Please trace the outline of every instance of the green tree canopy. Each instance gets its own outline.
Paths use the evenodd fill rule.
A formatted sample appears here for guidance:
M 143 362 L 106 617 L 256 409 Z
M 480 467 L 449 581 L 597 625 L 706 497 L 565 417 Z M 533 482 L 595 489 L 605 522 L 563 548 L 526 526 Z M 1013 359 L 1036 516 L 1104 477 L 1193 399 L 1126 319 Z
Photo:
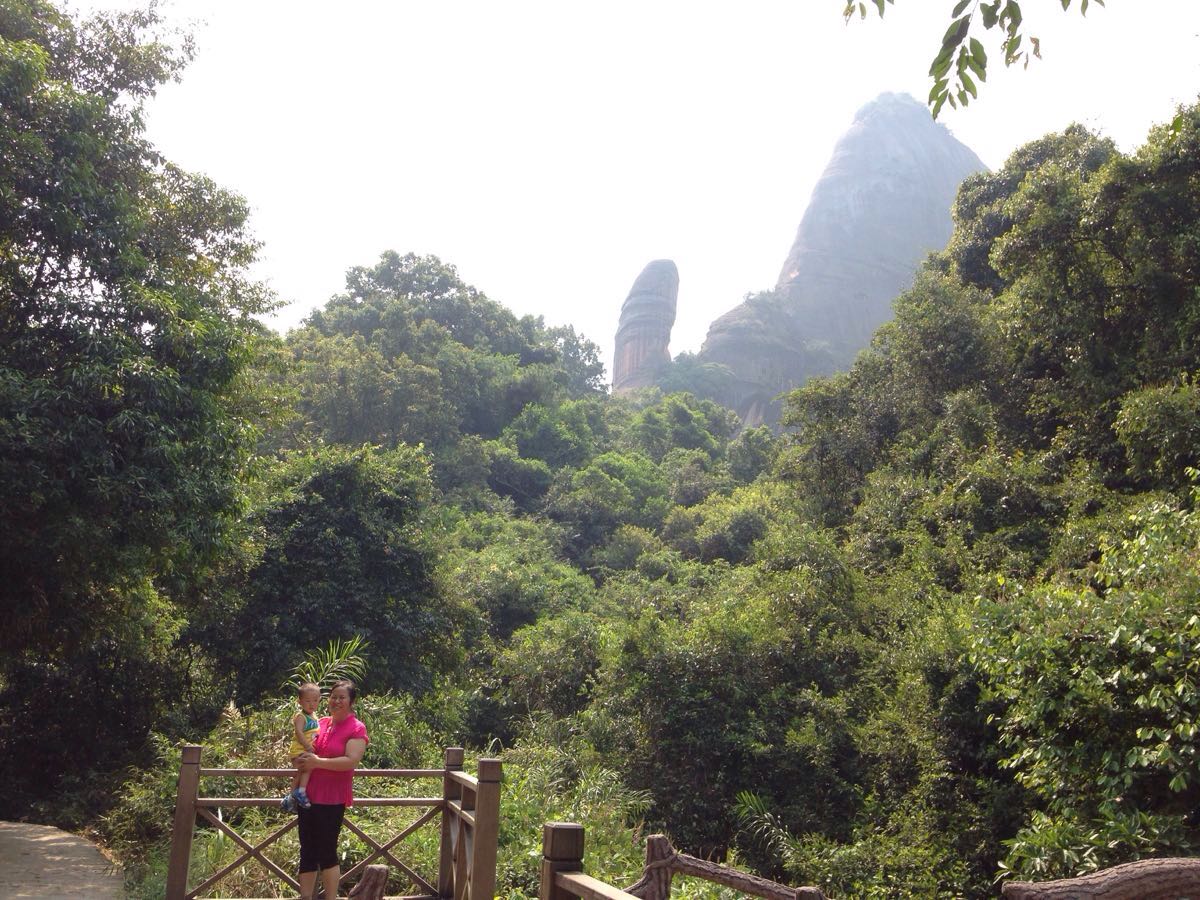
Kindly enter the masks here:
M 451 667 L 458 657 L 457 638 L 467 623 L 467 611 L 443 593 L 436 578 L 434 548 L 427 530 L 431 489 L 427 459 L 416 448 L 404 447 L 389 451 L 335 447 L 287 456 L 271 475 L 264 504 L 252 517 L 263 538 L 260 558 L 246 576 L 244 605 L 236 615 L 235 638 L 209 636 L 238 676 L 239 697 L 255 700 L 279 684 L 294 659 L 307 650 L 337 638 L 360 636 L 372 645 L 371 682 L 420 694 L 431 686 L 434 674 Z M 214 630 L 228 630 L 228 623 L 215 623 Z
M 531 403 L 550 408 L 566 398 L 594 398 L 602 394 L 603 369 L 596 346 L 569 327 L 547 328 L 539 317 L 518 317 L 460 279 L 455 268 L 434 257 L 388 251 L 374 267 L 353 267 L 347 274 L 347 289 L 311 315 L 306 327 L 289 334 L 288 342 L 297 363 L 293 379 L 303 421 L 290 442 L 299 446 L 312 437 L 351 444 L 419 442 L 447 452 L 466 434 L 495 439 Z
M 638 450 L 659 462 L 673 448 L 702 450 L 714 458 L 722 454 L 736 431 L 738 423 L 736 413 L 712 401 L 699 399 L 688 392 L 668 395 L 638 411 L 634 416 L 627 433 Z
M 0 491 L 0 604 L 7 621 L 0 647 L 71 652 L 107 616 L 127 614 L 125 599 L 143 595 L 132 588 L 148 576 L 180 578 L 219 547 L 228 518 L 240 505 L 239 474 L 254 437 L 250 423 L 235 410 L 243 372 L 261 330 L 249 316 L 269 308 L 268 295 L 245 276 L 257 246 L 245 230 L 246 204 L 239 198 L 162 160 L 142 135 L 142 102 L 186 63 L 189 54 L 156 39 L 154 10 L 75 22 L 41 0 L 5 4 L 0 16 Z
M 177 647 L 195 603 L 202 603 L 210 571 L 234 545 L 232 526 L 243 509 L 244 471 L 256 438 L 253 417 L 262 409 L 247 371 L 257 349 L 270 341 L 251 316 L 270 308 L 270 296 L 246 276 L 257 246 L 247 231 L 244 200 L 163 160 L 143 136 L 143 103 L 189 61 L 190 49 L 165 39 L 154 9 L 76 21 L 42 0 L 17 0 L 0 5 L 0 497 L 0 607 L 6 626 L 0 636 L 0 707 L 9 723 L 0 736 L 0 776 L 14 788 L 3 802 L 8 817 L 65 785 L 86 795 L 95 772 L 111 790 L 113 775 L 143 748 L 150 728 L 170 728 L 215 712 L 204 651 L 180 655 Z

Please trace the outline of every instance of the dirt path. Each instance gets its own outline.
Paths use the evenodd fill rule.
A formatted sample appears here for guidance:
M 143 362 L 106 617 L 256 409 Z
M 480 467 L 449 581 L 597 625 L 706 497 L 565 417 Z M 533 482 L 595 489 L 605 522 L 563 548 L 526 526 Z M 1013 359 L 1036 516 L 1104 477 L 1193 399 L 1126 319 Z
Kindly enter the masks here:
M 88 897 L 97 900 L 118 900 L 124 896 L 122 876 L 93 844 L 85 839 L 50 826 L 8 822 L 0 822 L 0 897 L 10 900 L 18 898 L 63 898 Z

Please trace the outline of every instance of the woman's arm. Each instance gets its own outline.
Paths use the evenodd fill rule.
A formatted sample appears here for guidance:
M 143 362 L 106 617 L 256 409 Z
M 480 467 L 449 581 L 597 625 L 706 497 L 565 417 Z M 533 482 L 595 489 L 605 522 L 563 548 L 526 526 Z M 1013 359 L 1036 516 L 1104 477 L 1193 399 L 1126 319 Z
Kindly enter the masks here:
M 327 758 L 306 755 L 298 758 L 297 766 L 304 771 L 309 771 L 317 768 L 335 771 L 345 771 L 355 769 L 361 761 L 365 751 L 367 743 L 365 739 L 353 738 L 347 741 L 343 756 Z

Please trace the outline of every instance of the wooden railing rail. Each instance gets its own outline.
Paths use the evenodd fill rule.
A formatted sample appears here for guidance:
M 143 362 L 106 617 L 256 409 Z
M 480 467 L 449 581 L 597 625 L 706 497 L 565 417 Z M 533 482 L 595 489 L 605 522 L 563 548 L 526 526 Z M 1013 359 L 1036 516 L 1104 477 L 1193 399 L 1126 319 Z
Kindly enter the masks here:
M 652 900 L 668 900 L 673 874 L 694 876 L 732 888 L 742 893 L 771 900 L 824 900 L 824 893 L 814 887 L 791 888 L 733 868 L 676 852 L 664 835 L 651 835 L 647 840 L 645 869 L 640 880 L 628 888 L 622 890 L 583 873 L 584 828 L 575 823 L 546 823 L 543 829 L 543 854 L 539 900 Z
M 635 896 L 598 879 L 579 872 L 561 872 L 556 875 L 556 885 L 570 896 L 578 897 L 584 900 L 638 900 Z
M 439 778 L 443 776 L 445 769 L 356 769 L 354 773 L 356 777 L 434 778 Z M 200 768 L 199 773 L 200 777 L 219 776 L 248 777 L 269 777 L 284 774 L 290 776 L 295 774 L 295 769 L 288 768 L 254 769 L 232 769 Z
M 1200 897 L 1200 858 L 1159 858 L 1128 863 L 1074 878 L 1045 882 L 1008 882 L 1002 889 L 1002 896 L 1007 900 L 1094 900 L 1177 900 L 1189 897 Z
M 463 772 L 464 749 L 446 748 L 443 769 L 358 769 L 355 778 L 442 779 L 442 795 L 423 797 L 355 797 L 355 807 L 427 807 L 426 811 L 389 839 L 378 842 L 348 817 L 342 825 L 370 848 L 367 856 L 343 874 L 343 883 L 370 881 L 370 893 L 374 895 L 379 878 L 386 878 L 386 866 L 371 865 L 380 859 L 399 871 L 422 893 L 409 896 L 409 900 L 492 900 L 495 884 L 501 766 L 499 759 L 480 759 L 477 777 Z M 199 792 L 200 780 L 206 777 L 239 778 L 291 778 L 294 769 L 231 769 L 201 768 L 202 747 L 183 746 L 166 886 L 166 900 L 194 900 L 246 862 L 255 861 L 298 894 L 300 884 L 262 851 L 297 826 L 294 815 L 257 844 L 251 844 L 212 811 L 219 808 L 278 807 L 280 797 L 202 797 Z M 187 887 L 192 843 L 197 816 L 228 837 L 243 850 L 242 854 L 194 887 Z M 411 834 L 440 818 L 441 840 L 437 878 L 425 878 L 394 855 L 395 848 Z

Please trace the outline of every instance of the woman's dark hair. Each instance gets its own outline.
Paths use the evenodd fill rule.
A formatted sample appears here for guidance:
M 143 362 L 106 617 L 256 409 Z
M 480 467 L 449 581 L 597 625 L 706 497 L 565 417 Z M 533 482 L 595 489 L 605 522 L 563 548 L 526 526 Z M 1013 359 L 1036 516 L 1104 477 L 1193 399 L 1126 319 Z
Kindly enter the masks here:
M 331 688 L 331 692 L 340 687 L 345 688 L 347 692 L 352 705 L 356 702 L 358 691 L 357 685 L 352 680 L 344 679 L 335 683 Z

